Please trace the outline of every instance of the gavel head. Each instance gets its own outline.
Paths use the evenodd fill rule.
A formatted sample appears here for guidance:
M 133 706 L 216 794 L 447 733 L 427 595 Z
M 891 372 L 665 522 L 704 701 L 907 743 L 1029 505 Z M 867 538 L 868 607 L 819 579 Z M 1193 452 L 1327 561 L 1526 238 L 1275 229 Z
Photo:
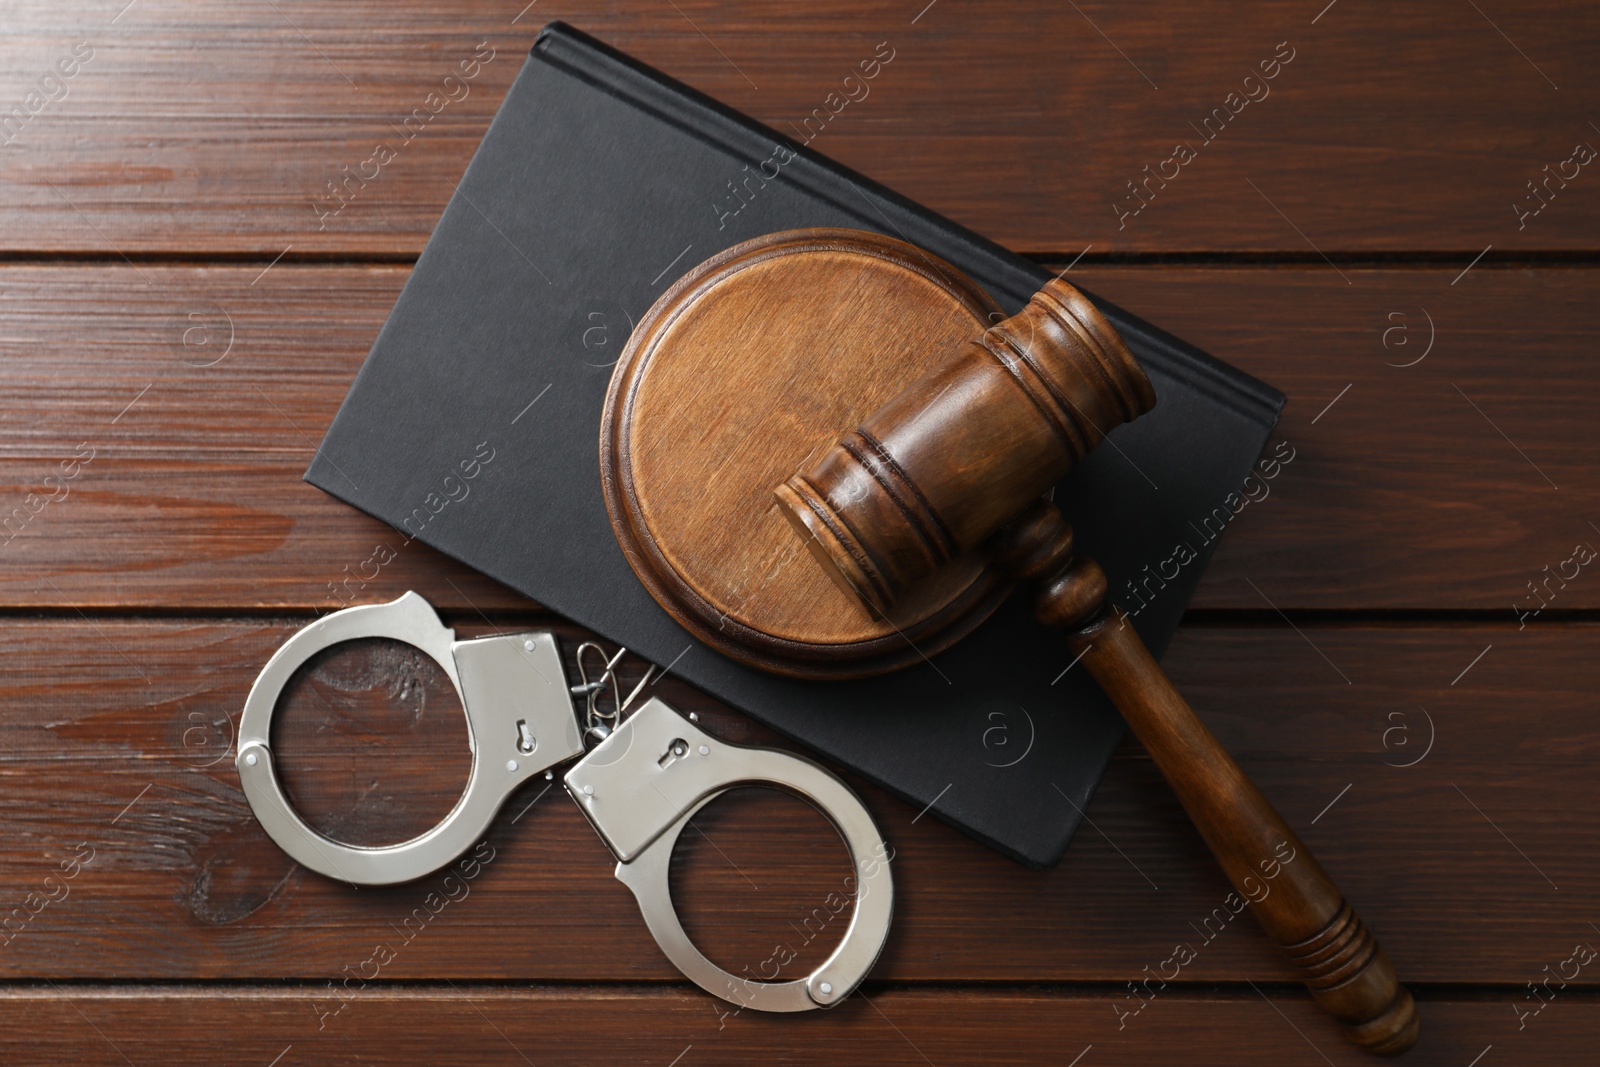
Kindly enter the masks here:
M 877 613 L 886 613 L 902 592 L 946 563 L 974 549 L 1032 504 L 1117 426 L 1150 410 L 1156 398 L 1149 380 L 1116 330 L 1083 294 L 1061 280 L 1051 280 L 1019 312 L 962 346 L 954 357 L 912 383 L 843 438 L 818 461 L 773 490 L 782 510 L 835 580 Z

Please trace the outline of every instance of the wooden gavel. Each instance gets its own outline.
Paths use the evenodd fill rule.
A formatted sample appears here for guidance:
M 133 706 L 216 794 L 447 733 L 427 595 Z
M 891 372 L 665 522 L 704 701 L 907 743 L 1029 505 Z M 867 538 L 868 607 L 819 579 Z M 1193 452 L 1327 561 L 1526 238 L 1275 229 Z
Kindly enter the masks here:
M 1322 1008 L 1344 1024 L 1353 1042 L 1376 1055 L 1398 1055 L 1413 1046 L 1419 1031 L 1417 1008 L 1384 953 L 1317 860 L 1181 697 L 1120 610 L 1107 602 L 1107 578 L 1094 560 L 1074 555 L 1071 527 L 1044 494 L 1115 427 L 1152 409 L 1156 399 L 1151 384 L 1121 337 L 1085 296 L 1057 279 L 1046 284 L 1020 313 L 992 327 L 890 400 L 816 462 L 775 489 L 779 505 L 832 576 L 870 611 L 885 617 L 902 593 L 957 558 L 978 549 L 1007 574 L 1032 583 L 1034 613 L 1041 622 L 1066 629 L 1068 645 L 1110 697 L 1167 780 L 1233 885 L 1247 899 L 1256 899 L 1262 879 L 1275 871 L 1274 891 L 1252 905 L 1260 924 L 1287 955 Z

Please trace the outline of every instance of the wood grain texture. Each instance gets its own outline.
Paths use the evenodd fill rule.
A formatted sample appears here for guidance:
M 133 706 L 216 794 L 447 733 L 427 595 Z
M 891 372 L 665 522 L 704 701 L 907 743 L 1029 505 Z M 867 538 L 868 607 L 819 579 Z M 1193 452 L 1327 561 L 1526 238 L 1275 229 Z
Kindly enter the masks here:
M 1093 270 L 1068 276 L 1283 390 L 1290 398 L 1276 432 L 1297 454 L 1279 477 L 1248 490 L 1255 497 L 1220 543 L 1194 604 L 1198 607 L 1335 609 L 1478 608 L 1505 613 L 1540 608 L 1527 583 L 1544 584 L 1581 542 L 1600 546 L 1600 430 L 1592 416 L 1595 379 L 1587 345 L 1595 326 L 1597 276 L 1589 270 L 1344 271 L 1349 283 L 1326 265 L 1300 270 Z M 1552 611 L 1527 618 L 1531 627 L 1564 610 L 1600 607 L 1600 584 L 1574 565 L 1541 595 Z
M 7 139 L 0 166 L 9 194 L 0 210 L 0 247 L 15 251 L 151 252 L 416 254 L 420 249 L 543 21 L 562 18 L 709 94 L 817 149 L 1009 247 L 1024 251 L 1281 252 L 1430 250 L 1470 258 L 1485 248 L 1595 250 L 1600 210 L 1588 171 L 1537 196 L 1527 188 L 1598 138 L 1578 102 L 1595 93 L 1600 29 L 1573 0 L 1478 7 L 1437 0 L 1396 9 L 1347 2 L 1322 14 L 1298 0 L 1276 0 L 1237 10 L 1167 1 L 1130 10 L 1109 3 L 925 4 L 623 3 L 600 5 L 548 0 L 531 9 L 503 0 L 248 4 L 99 0 L 71 6 L 36 0 L 12 9 L 0 51 L 0 113 L 18 105 L 79 41 L 94 55 Z M 867 92 L 843 80 L 883 42 L 893 54 Z M 374 171 L 340 209 L 327 184 Z M 483 45 L 494 55 L 464 82 L 459 69 Z M 1521 222 L 1513 204 L 1546 204 L 1546 208 Z M 372 162 L 381 143 L 395 155 L 380 166 Z M 1194 155 L 1173 161 L 1178 143 Z
M 495 856 L 461 899 L 407 939 L 405 923 L 435 884 L 357 890 L 295 868 L 253 821 L 227 756 L 231 724 L 259 667 L 295 624 L 98 619 L 13 622 L 0 635 L 7 673 L 0 687 L 2 915 L 24 902 L 82 841 L 95 850 L 65 899 L 42 909 L 0 949 L 0 974 L 9 979 L 324 979 L 370 957 L 375 939 L 405 939 L 388 977 L 408 980 L 681 981 L 650 940 L 606 850 L 568 799 L 538 782 L 510 802 L 488 837 Z M 1591 625 L 1518 633 L 1510 626 L 1306 626 L 1304 637 L 1284 625 L 1180 630 L 1167 665 L 1192 704 L 1347 891 L 1408 981 L 1522 985 L 1593 934 L 1584 887 L 1600 877 L 1591 696 L 1600 683 Z M 1179 982 L 1292 981 L 1293 974 L 1250 921 L 1216 923 L 1229 887 L 1141 748 L 1121 752 L 1088 809 L 1089 823 L 1058 870 L 1029 873 L 883 792 L 863 786 L 866 802 L 896 851 L 897 919 L 874 981 L 1099 981 L 1123 986 L 1188 942 L 1199 950 Z M 348 840 L 378 842 L 405 838 L 451 804 L 464 783 L 464 730 L 446 686 L 384 641 L 341 650 L 305 677 L 283 713 L 285 772 L 310 818 Z M 772 798 L 708 808 L 677 869 L 687 921 L 713 957 L 734 972 L 769 959 L 776 944 L 824 943 L 832 924 L 805 923 L 849 871 L 843 849 L 821 819 L 796 801 Z M 773 743 L 773 736 L 669 677 L 656 692 L 732 742 Z M 1059 796 L 1016 797 L 1021 817 L 1064 818 Z M 581 632 L 556 625 L 568 657 Z M 482 631 L 459 614 L 446 619 L 467 635 Z M 630 657 L 624 687 L 644 669 Z M 1488 643 L 1492 650 L 1451 684 Z M 1029 712 L 1046 729 L 1048 708 Z
M 1060 869 L 1027 873 L 877 790 L 862 790 L 897 851 L 898 924 L 864 997 L 803 1020 L 737 1015 L 685 985 L 652 945 L 602 846 L 560 793 L 519 795 L 497 823 L 471 894 L 419 927 L 420 886 L 358 892 L 293 869 L 251 820 L 225 760 L 230 723 L 259 664 L 309 614 L 418 588 L 456 625 L 541 618 L 526 601 L 303 485 L 304 469 L 542 22 L 559 16 L 798 139 L 820 124 L 811 146 L 1015 250 L 1039 254 L 1088 287 L 1288 392 L 1282 432 L 1297 456 L 1233 524 L 1194 602 L 1207 622 L 1181 630 L 1165 662 L 1196 709 L 1348 890 L 1406 978 L 1422 983 L 1423 1039 L 1409 1064 L 1590 1063 L 1598 1019 L 1589 971 L 1518 1029 L 1535 983 L 1595 935 L 1594 637 L 1600 587 L 1584 570 L 1521 630 L 1513 613 L 1600 521 L 1592 348 L 1600 206 L 1587 163 L 1570 179 L 1575 144 L 1600 144 L 1581 102 L 1595 97 L 1600 21 L 1573 0 L 1214 4 L 734 3 L 418 2 L 28 0 L 8 6 L 0 39 L 0 360 L 0 524 L 13 517 L 0 550 L 0 913 L 32 916 L 0 946 L 0 1059 L 8 1063 L 896 1063 L 1357 1064 L 1365 1058 L 1342 1044 L 1249 923 L 1229 923 L 1137 1017 L 1136 983 L 1202 933 L 1229 889 L 1141 750 L 1122 749 Z M 464 734 L 439 680 L 403 651 L 376 641 L 333 653 L 299 681 L 280 730 L 292 789 L 320 826 L 364 841 L 405 836 L 449 805 L 458 791 Z M 821 821 L 779 796 L 708 808 L 673 870 L 690 929 L 724 967 L 761 966 L 779 944 L 821 952 L 833 930 L 805 925 L 844 861 Z M 771 738 L 669 677 L 663 693 L 733 741 Z M 392 940 L 404 946 L 381 980 L 346 1003 L 330 987 Z M 1120 254 L 1223 257 L 1235 267 L 1106 267 Z M 607 374 L 622 338 L 588 349 L 573 332 L 573 373 Z M 861 100 L 843 79 L 883 43 L 894 52 Z M 1382 622 L 1374 612 L 1490 611 L 1478 622 Z M 375 177 L 330 192 L 382 145 L 396 152 Z M 1294 52 L 1268 83 L 1244 82 L 1283 42 Z M 1018 799 L 1023 818 L 1057 817 L 1050 797 Z M 70 79 L 44 80 L 89 48 Z
M 1582 540 L 1600 544 L 1600 438 L 1591 415 L 1600 398 L 1586 352 L 1600 298 L 1600 276 L 1586 269 L 1472 270 L 1453 287 L 1454 271 L 1432 269 L 1348 270 L 1351 287 L 1325 266 L 1305 269 L 1075 268 L 1068 276 L 1284 390 L 1291 397 L 1278 431 L 1296 456 L 1233 521 L 1193 602 L 1198 608 L 1283 609 L 1475 609 L 1512 614 L 1538 606 L 1526 583 L 1544 583 Z M 526 601 L 329 498 L 298 480 L 404 281 L 404 268 L 279 266 L 254 268 L 0 266 L 0 516 L 12 513 L 85 442 L 97 451 L 64 499 L 48 504 L 3 547 L 0 606 L 58 609 L 67 601 L 100 607 L 331 609 L 355 595 L 380 543 L 398 552 L 383 569 L 447 608 L 515 609 Z M 1564 609 L 1600 609 L 1600 584 L 1584 571 L 1527 624 L 1542 626 Z M 572 336 L 573 374 L 608 374 L 620 337 L 593 352 Z M 189 366 L 211 359 L 230 319 L 234 348 L 212 367 Z M 500 449 L 507 462 L 530 462 L 507 440 Z M 1539 330 L 1517 330 L 1511 316 L 1538 320 Z
M 1266 1067 L 1318 1063 L 1350 1067 L 1374 1061 L 1325 1032 L 1307 1000 L 1279 990 L 1158 999 L 1121 1030 L 1104 994 L 976 991 L 954 997 L 946 991 L 867 990 L 816 1020 L 724 1013 L 700 995 L 612 988 L 480 988 L 432 986 L 370 990 L 351 997 L 343 1012 L 318 1023 L 339 1001 L 308 988 L 219 987 L 134 991 L 60 985 L 7 992 L 4 1007 L 27 1024 L 0 1032 L 0 1054 L 41 1067 L 161 1062 L 181 1067 L 219 1062 L 280 1065 L 432 1064 L 466 1062 L 492 1067 L 649 1064 L 765 1064 L 868 1063 L 893 1065 L 991 1063 L 1014 1067 L 1071 1062 L 1166 1067 L 1181 1048 L 1183 1063 L 1199 1067 Z M 1406 1064 L 1466 1064 L 1493 1044 L 1492 1056 L 1558 1067 L 1592 1063 L 1590 1040 L 1600 1021 L 1600 1007 L 1591 996 L 1570 993 L 1521 1033 L 1503 999 L 1452 997 L 1423 1005 L 1432 1024 Z
M 61 481 L 59 463 L 72 457 L 74 444 L 47 458 L 0 460 L 0 491 L 6 492 L 15 533 L 0 550 L 8 554 L 0 585 L 9 590 L 13 605 L 47 610 L 205 605 L 209 608 L 331 610 L 366 599 L 378 580 L 418 590 L 437 605 L 479 611 L 527 607 L 529 601 L 383 524 L 361 515 L 300 480 L 305 462 L 118 460 L 115 450 L 98 452 L 73 481 Z

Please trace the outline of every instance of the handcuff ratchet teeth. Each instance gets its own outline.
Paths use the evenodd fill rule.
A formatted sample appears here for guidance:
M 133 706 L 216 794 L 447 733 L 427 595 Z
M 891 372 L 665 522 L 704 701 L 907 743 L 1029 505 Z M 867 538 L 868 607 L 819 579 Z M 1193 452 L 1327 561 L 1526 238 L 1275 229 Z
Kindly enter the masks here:
M 246 798 L 266 833 L 294 860 L 323 875 L 358 885 L 386 885 L 416 880 L 447 866 L 480 840 L 506 799 L 530 778 L 577 758 L 563 778 L 566 789 L 619 862 L 614 875 L 633 892 L 647 926 L 665 955 L 700 988 L 746 1008 L 786 1012 L 833 1006 L 853 991 L 874 964 L 887 937 L 894 902 L 887 848 L 868 811 L 842 780 L 812 761 L 788 752 L 731 744 L 708 733 L 656 697 L 619 721 L 587 755 L 555 637 L 546 632 L 525 632 L 458 641 L 422 596 L 410 591 L 391 603 L 350 607 L 325 616 L 293 635 L 269 660 L 251 689 L 241 718 L 236 763 Z M 269 740 L 271 721 L 282 689 L 298 668 L 319 652 L 346 640 L 384 637 L 414 646 L 438 663 L 455 688 L 464 709 L 472 760 L 466 789 L 450 813 L 436 826 L 409 841 L 374 848 L 340 843 L 313 830 L 290 805 L 276 777 Z M 668 876 L 672 851 L 682 830 L 700 809 L 733 787 L 753 784 L 776 785 L 816 806 L 841 835 L 855 865 L 855 907 L 845 935 L 833 953 L 808 976 L 787 981 L 756 981 L 732 975 L 709 960 L 691 943 L 673 907 Z

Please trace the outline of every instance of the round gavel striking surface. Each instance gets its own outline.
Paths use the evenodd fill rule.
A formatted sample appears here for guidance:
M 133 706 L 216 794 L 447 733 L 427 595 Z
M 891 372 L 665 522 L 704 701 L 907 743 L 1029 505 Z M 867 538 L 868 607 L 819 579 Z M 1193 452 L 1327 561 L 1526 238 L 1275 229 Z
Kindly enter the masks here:
M 603 492 L 614 528 L 634 570 L 657 601 L 698 639 L 737 660 L 775 673 L 836 679 L 885 672 L 919 661 L 968 634 L 994 610 L 1012 583 L 976 553 L 966 553 L 883 612 L 866 611 L 831 566 L 817 566 L 774 499 L 772 488 L 834 447 L 840 435 L 1003 316 L 979 286 L 937 258 L 901 241 L 861 231 L 814 229 L 773 234 L 736 246 L 696 267 L 665 292 L 634 331 L 614 373 L 604 408 L 600 447 Z

